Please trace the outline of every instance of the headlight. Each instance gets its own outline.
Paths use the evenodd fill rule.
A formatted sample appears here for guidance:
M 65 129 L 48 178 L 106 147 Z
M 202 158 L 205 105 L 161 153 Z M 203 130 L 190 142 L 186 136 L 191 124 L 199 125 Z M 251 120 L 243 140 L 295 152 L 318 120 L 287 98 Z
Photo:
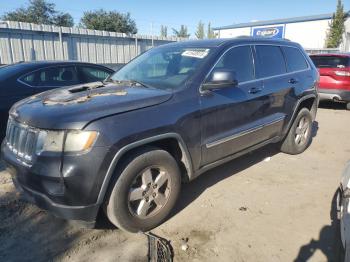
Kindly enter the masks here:
M 96 140 L 98 133 L 93 131 L 68 131 L 65 144 L 63 148 L 64 138 L 64 131 L 55 131 L 41 130 L 39 134 L 37 142 L 36 153 L 39 154 L 43 152 L 61 152 L 64 148 L 64 152 L 79 152 L 87 150 L 91 148 Z
M 93 145 L 97 137 L 97 132 L 92 131 L 70 131 L 72 132 L 68 132 L 65 145 L 65 152 L 77 152 L 84 151 L 90 149 Z

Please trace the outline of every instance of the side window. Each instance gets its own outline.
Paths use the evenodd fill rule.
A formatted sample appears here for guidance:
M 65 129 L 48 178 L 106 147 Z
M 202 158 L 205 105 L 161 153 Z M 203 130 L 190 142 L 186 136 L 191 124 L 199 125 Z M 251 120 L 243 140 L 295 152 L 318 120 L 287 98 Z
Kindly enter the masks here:
M 102 81 L 109 77 L 111 73 L 108 71 L 98 67 L 84 66 L 80 66 L 81 71 L 83 79 L 81 79 L 85 82 L 89 82 Z
M 72 85 L 79 84 L 79 79 L 78 81 L 77 73 L 74 66 L 69 67 L 52 67 L 46 68 L 36 71 L 21 78 L 21 82 L 22 81 L 34 87 L 54 87 L 67 86 Z
M 291 72 L 301 70 L 308 68 L 308 65 L 304 57 L 300 51 L 299 49 L 290 47 L 282 47 L 283 50 L 285 55 L 287 67 L 288 72 Z
M 280 47 L 276 46 L 262 45 L 257 45 L 256 48 L 257 57 L 259 66 L 259 77 L 268 77 L 282 74 L 286 73 L 286 67 L 284 58 L 281 50 Z
M 254 68 L 251 49 L 250 46 L 241 46 L 239 47 L 235 47 L 231 49 L 219 60 L 214 69 L 226 69 L 234 71 L 236 75 L 238 82 L 242 82 L 252 80 L 254 79 Z

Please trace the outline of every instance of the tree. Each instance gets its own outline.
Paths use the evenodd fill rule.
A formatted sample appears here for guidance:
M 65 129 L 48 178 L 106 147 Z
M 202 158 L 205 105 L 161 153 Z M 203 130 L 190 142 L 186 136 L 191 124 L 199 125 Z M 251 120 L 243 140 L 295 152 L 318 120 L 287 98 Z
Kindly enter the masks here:
M 168 30 L 167 26 L 165 26 L 161 25 L 160 36 L 163 37 L 167 37 L 168 33 L 167 32 L 167 28 Z
M 84 12 L 83 16 L 80 23 L 84 28 L 96 30 L 100 30 L 116 32 L 124 33 L 129 34 L 137 34 L 137 29 L 135 21 L 131 18 L 130 13 L 123 14 L 116 11 L 110 11 L 108 12 L 102 9 L 99 10 Z
M 212 38 L 216 38 L 216 35 L 213 30 L 211 26 L 211 25 L 210 21 L 208 24 L 207 33 L 207 38 L 212 39 Z
M 201 39 L 205 38 L 204 25 L 205 24 L 201 22 L 203 21 L 199 21 L 198 25 L 197 26 L 197 30 L 195 34 L 197 38 L 197 39 Z
M 44 0 L 30 0 L 28 6 L 26 7 L 17 8 L 16 10 L 6 13 L 0 18 L 3 20 L 8 20 L 13 21 L 33 23 L 40 24 L 46 24 L 53 25 L 70 27 L 74 25 L 73 17 L 68 13 L 59 12 L 55 8 L 55 4 L 48 2 Z
M 187 38 L 189 38 L 190 34 L 189 35 L 187 26 L 183 25 L 182 24 L 179 30 L 177 30 L 173 28 L 172 27 L 173 32 L 176 37 Z
M 346 14 L 344 11 L 344 7 L 341 0 L 338 0 L 337 5 L 336 11 L 333 15 L 333 17 L 330 23 L 329 24 L 329 29 L 327 33 L 327 36 L 325 46 L 328 48 L 338 48 L 341 43 L 343 39 L 343 34 L 345 30 L 345 25 L 344 25 L 346 18 Z

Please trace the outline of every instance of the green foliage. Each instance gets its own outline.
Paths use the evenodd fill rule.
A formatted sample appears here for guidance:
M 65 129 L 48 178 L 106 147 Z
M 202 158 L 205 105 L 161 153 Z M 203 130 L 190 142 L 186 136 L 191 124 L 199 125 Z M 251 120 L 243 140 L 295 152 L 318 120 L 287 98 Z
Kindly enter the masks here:
M 329 29 L 327 33 L 326 43 L 325 44 L 326 48 L 338 48 L 342 41 L 343 34 L 345 30 L 345 25 L 344 25 L 346 18 L 346 14 L 344 11 L 344 7 L 341 0 L 338 0 L 337 4 L 337 8 L 329 25 Z
M 216 35 L 213 30 L 211 26 L 211 25 L 210 21 L 208 24 L 207 31 L 207 38 L 209 39 L 216 38 Z
M 187 38 L 189 38 L 190 34 L 189 35 L 187 26 L 183 25 L 182 24 L 179 30 L 177 30 L 173 28 L 172 27 L 173 32 L 176 37 Z
M 167 37 L 168 36 L 167 29 L 168 29 L 167 26 L 165 26 L 161 25 L 160 36 L 163 37 Z
M 80 23 L 83 27 L 89 29 L 109 31 L 130 34 L 137 34 L 137 29 L 135 21 L 131 18 L 129 13 L 123 14 L 116 11 L 110 11 L 108 12 L 102 9 L 98 10 L 86 12 L 85 11 Z
M 201 21 L 200 20 L 197 26 L 197 30 L 195 34 L 197 38 L 198 39 L 204 39 L 205 37 L 204 27 L 204 23 Z
M 55 4 L 48 2 L 44 0 L 30 0 L 28 7 L 22 7 L 10 12 L 6 13 L 0 18 L 3 20 L 15 21 L 32 23 L 41 24 L 46 24 L 53 25 L 70 27 L 74 25 L 73 17 L 68 13 L 63 13 L 55 10 Z

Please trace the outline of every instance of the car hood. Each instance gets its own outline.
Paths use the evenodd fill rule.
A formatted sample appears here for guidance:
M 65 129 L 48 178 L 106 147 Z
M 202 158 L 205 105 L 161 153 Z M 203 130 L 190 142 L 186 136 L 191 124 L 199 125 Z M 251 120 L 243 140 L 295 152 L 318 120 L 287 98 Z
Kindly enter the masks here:
M 133 86 L 124 86 L 112 84 L 104 85 L 100 82 L 52 90 L 27 98 L 16 103 L 10 110 L 10 116 L 21 123 L 26 124 L 33 127 L 47 129 L 81 129 L 89 123 L 97 119 L 112 115 L 118 114 L 159 104 L 169 100 L 172 96 L 172 92 L 158 89 Z

